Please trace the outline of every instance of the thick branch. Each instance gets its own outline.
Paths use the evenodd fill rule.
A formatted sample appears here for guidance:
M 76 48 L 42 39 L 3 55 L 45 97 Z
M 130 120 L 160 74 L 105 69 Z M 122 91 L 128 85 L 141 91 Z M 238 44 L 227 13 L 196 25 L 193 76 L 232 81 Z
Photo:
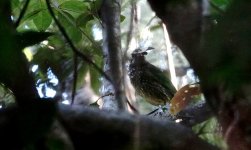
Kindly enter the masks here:
M 76 149 L 81 149 L 83 146 L 86 147 L 90 146 L 94 149 L 140 149 L 154 149 L 191 150 L 216 150 L 217 148 L 210 145 L 200 139 L 190 130 L 178 124 L 172 122 L 166 121 L 160 121 L 141 116 L 137 116 L 122 112 L 116 113 L 94 109 L 87 107 L 83 109 L 83 107 L 71 107 L 63 105 L 59 105 L 59 116 L 61 121 L 65 127 L 69 134 L 71 138 Z
M 196 105 L 192 107 L 187 108 L 177 114 L 175 119 L 181 119 L 180 125 L 181 124 L 189 127 L 193 127 L 192 126 L 202 122 L 208 119 L 213 116 L 213 113 L 210 107 L 205 103 L 201 103 L 201 104 Z

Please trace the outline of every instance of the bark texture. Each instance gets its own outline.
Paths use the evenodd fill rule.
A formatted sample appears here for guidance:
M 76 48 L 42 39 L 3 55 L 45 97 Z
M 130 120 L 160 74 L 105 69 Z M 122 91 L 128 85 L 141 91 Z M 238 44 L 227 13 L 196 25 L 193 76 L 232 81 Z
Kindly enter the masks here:
M 189 129 L 185 127 L 170 121 L 157 120 L 142 116 L 135 115 L 131 115 L 127 113 L 123 112 L 115 113 L 107 111 L 101 111 L 97 109 L 93 109 L 88 107 L 84 108 L 70 107 L 61 105 L 59 108 L 59 112 L 60 120 L 68 132 L 72 140 L 76 150 L 80 149 L 84 147 L 90 147 L 93 149 L 103 149 L 126 150 L 130 149 L 147 150 L 166 149 L 179 150 L 202 150 L 217 150 L 217 148 L 211 145 L 200 139 Z
M 122 56 L 120 34 L 121 36 L 120 27 L 120 23 L 121 1 L 119 0 L 104 0 L 101 6 L 100 13 L 101 11 L 101 17 L 103 29 L 103 42 L 104 66 L 104 71 L 111 77 L 112 83 L 108 82 L 105 78 L 103 82 L 102 94 L 105 95 L 110 93 L 114 93 L 114 97 L 104 97 L 103 99 L 104 105 L 103 103 L 103 108 L 117 110 L 117 109 L 124 110 L 125 108 L 125 104 L 126 100 L 124 91 L 122 65 Z

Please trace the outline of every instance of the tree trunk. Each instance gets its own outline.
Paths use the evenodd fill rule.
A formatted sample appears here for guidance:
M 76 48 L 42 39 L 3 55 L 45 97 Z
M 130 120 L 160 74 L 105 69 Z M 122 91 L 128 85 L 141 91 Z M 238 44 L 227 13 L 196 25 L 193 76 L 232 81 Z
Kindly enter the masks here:
M 101 17 L 103 29 L 103 45 L 104 63 L 105 63 L 104 67 L 104 71 L 111 77 L 112 83 L 103 78 L 102 96 L 103 95 L 108 95 L 109 93 L 113 93 L 114 97 L 109 96 L 108 98 L 107 96 L 103 98 L 103 108 L 105 109 L 120 110 L 124 110 L 125 108 L 125 104 L 126 100 L 124 91 L 122 67 L 122 61 L 121 56 L 122 58 L 120 31 L 120 7 L 121 3 L 120 0 L 104 0 L 101 6 Z

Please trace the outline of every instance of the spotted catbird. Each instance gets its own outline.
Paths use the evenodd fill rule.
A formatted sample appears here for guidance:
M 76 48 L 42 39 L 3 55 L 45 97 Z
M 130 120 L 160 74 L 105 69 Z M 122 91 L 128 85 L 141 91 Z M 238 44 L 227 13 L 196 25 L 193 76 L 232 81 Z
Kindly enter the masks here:
M 132 57 L 130 61 L 129 68 L 129 77 L 132 84 L 136 91 L 136 93 L 143 97 L 148 102 L 153 105 L 164 105 L 171 100 L 175 93 L 176 93 L 176 89 L 175 88 L 169 79 L 163 71 L 157 67 L 146 61 L 145 56 L 146 55 L 148 54 L 146 49 L 145 51 L 144 51 L 140 49 L 137 49 L 132 52 Z

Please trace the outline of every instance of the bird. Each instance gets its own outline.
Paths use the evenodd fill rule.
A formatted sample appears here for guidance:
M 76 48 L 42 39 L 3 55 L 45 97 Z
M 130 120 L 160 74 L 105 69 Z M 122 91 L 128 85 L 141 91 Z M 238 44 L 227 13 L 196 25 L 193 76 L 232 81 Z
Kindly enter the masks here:
M 139 48 L 134 50 L 131 55 L 132 57 L 130 60 L 128 69 L 128 73 L 130 80 L 132 84 L 135 89 L 136 93 L 142 97 L 149 103 L 156 106 L 166 105 L 172 98 L 176 92 L 176 90 L 172 83 L 163 71 L 159 68 L 146 61 L 145 57 L 148 53 L 147 51 L 154 48 L 151 47 L 145 50 L 139 49 Z

